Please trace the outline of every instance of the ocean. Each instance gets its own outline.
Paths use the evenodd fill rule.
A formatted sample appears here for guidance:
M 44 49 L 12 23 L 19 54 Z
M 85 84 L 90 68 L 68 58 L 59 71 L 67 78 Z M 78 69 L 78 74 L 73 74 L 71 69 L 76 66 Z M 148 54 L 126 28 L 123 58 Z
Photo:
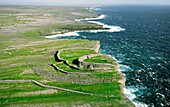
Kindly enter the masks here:
M 136 106 L 141 107 L 149 106 L 150 107 L 166 107 L 170 106 L 170 6 L 153 6 L 147 5 L 149 6 L 109 6 L 101 7 L 93 11 L 97 13 L 102 15 L 97 18 L 89 18 L 76 21 L 87 21 L 91 23 L 95 23 L 101 25 L 105 28 L 109 28 L 109 30 L 103 30 L 91 31 L 91 30 L 83 32 L 73 32 L 58 36 L 57 38 L 82 39 L 95 40 L 99 40 L 101 44 L 100 52 L 104 54 L 109 54 L 118 61 L 120 70 L 125 74 L 126 79 L 125 94 Z

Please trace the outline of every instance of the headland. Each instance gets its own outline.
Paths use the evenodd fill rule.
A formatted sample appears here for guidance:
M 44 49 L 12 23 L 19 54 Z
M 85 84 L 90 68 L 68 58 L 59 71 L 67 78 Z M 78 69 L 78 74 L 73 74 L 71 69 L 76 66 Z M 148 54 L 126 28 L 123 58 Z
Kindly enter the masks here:
M 115 107 L 119 106 L 124 107 L 129 107 L 134 106 L 129 99 L 127 99 L 123 92 L 125 80 L 118 68 L 117 62 L 109 56 L 98 53 L 100 45 L 99 41 L 79 40 L 57 39 L 47 39 L 45 36 L 58 33 L 62 34 L 68 32 L 89 30 L 103 29 L 103 26 L 94 23 L 82 22 L 76 22 L 75 19 L 83 19 L 89 17 L 96 17 L 98 15 L 89 11 L 88 7 L 73 7 L 27 6 L 0 6 L 0 18 L 3 20 L 0 24 L 0 34 L 1 38 L 0 40 L 1 46 L 0 57 L 1 61 L 0 68 L 0 83 L 1 87 L 0 104 L 2 106 L 67 106 L 85 106 L 93 107 L 97 106 L 101 107 L 108 106 Z

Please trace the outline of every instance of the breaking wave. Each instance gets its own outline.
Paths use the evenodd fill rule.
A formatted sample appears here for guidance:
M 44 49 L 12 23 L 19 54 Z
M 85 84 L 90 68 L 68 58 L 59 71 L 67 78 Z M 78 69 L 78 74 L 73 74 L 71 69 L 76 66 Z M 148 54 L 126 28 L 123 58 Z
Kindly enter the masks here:
M 140 88 L 130 87 L 125 87 L 124 90 L 125 95 L 131 100 L 136 107 L 148 107 L 148 105 L 146 105 L 146 104 L 141 102 L 135 101 L 134 100 L 137 96 L 134 94 L 132 94 L 140 90 L 138 89 Z
M 95 18 L 91 18 L 79 19 L 75 19 L 75 21 L 83 21 L 96 20 L 103 19 L 107 16 L 103 14 Z
M 46 38 L 53 38 L 65 36 L 79 36 L 78 31 L 74 31 L 76 32 L 70 32 L 62 34 L 57 34 L 44 37 Z
M 91 18 L 79 19 L 74 20 L 77 21 L 86 21 L 90 23 L 96 24 L 101 26 L 106 29 L 103 29 L 99 30 L 101 29 L 97 30 L 89 30 L 85 32 L 88 32 L 92 33 L 103 32 L 118 32 L 123 31 L 126 29 L 119 27 L 121 26 L 114 26 L 108 25 L 94 20 L 98 20 L 103 19 L 107 16 L 103 14 L 101 14 L 101 15 L 95 18 Z
M 60 34 L 56 34 L 47 36 L 44 38 L 53 38 L 65 36 L 79 36 L 79 34 L 77 33 L 84 32 L 96 33 L 101 32 L 118 32 L 123 31 L 126 29 L 119 27 L 121 26 L 113 26 L 102 23 L 97 21 L 92 21 L 95 20 L 103 19 L 107 16 L 105 15 L 103 15 L 103 14 L 95 18 L 91 18 L 79 19 L 75 19 L 75 21 L 88 21 L 86 22 L 97 24 L 103 27 L 105 29 L 91 30 L 77 31 Z
M 87 22 L 97 24 L 103 26 L 103 28 L 107 28 L 103 30 L 90 30 L 89 32 L 93 33 L 102 32 L 118 32 L 126 30 L 125 29 L 118 26 L 113 26 L 107 25 L 103 23 L 95 21 L 89 21 Z

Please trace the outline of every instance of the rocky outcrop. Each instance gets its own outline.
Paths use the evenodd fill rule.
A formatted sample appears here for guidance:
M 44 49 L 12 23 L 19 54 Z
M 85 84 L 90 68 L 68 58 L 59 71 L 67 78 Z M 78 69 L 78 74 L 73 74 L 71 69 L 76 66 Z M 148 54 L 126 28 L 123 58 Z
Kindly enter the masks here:
M 101 69 L 103 68 L 104 71 L 104 68 L 109 68 L 114 66 L 111 64 L 105 64 L 99 63 L 85 62 L 80 62 L 78 66 L 80 69 L 94 70 Z
M 90 55 L 86 55 L 79 58 L 78 59 L 79 62 L 82 62 L 86 59 L 97 56 L 101 56 L 103 54 L 88 54 Z
M 113 67 L 113 64 L 106 64 L 100 63 L 88 62 L 84 62 L 85 59 L 87 59 L 98 56 L 105 56 L 102 54 L 88 54 L 90 55 L 86 55 L 74 60 L 73 59 L 73 64 L 76 64 L 79 68 L 80 69 L 93 70 L 97 71 L 96 70 L 105 72 L 109 71 L 110 68 Z M 98 70 L 99 69 L 101 70 Z

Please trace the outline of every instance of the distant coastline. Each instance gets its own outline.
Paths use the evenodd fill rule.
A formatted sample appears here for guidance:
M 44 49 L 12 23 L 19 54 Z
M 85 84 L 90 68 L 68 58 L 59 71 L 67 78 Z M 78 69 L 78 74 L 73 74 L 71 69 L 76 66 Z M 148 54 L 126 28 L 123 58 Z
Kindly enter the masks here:
M 126 30 L 125 29 L 118 26 L 113 26 L 107 25 L 103 23 L 96 21 L 92 21 L 95 20 L 103 19 L 107 16 L 102 14 L 100 15 L 99 16 L 95 18 L 90 18 L 80 19 L 76 19 L 74 20 L 78 22 L 85 21 L 91 23 L 96 24 L 100 26 L 102 26 L 103 29 L 92 30 L 88 29 L 90 30 L 84 30 L 78 31 L 68 32 L 60 34 L 61 33 L 57 34 L 52 34 L 51 36 L 51 34 L 47 36 L 44 37 L 47 38 L 55 38 L 65 36 L 79 36 L 79 34 L 77 33 L 84 32 L 96 33 L 99 32 L 118 32 Z

